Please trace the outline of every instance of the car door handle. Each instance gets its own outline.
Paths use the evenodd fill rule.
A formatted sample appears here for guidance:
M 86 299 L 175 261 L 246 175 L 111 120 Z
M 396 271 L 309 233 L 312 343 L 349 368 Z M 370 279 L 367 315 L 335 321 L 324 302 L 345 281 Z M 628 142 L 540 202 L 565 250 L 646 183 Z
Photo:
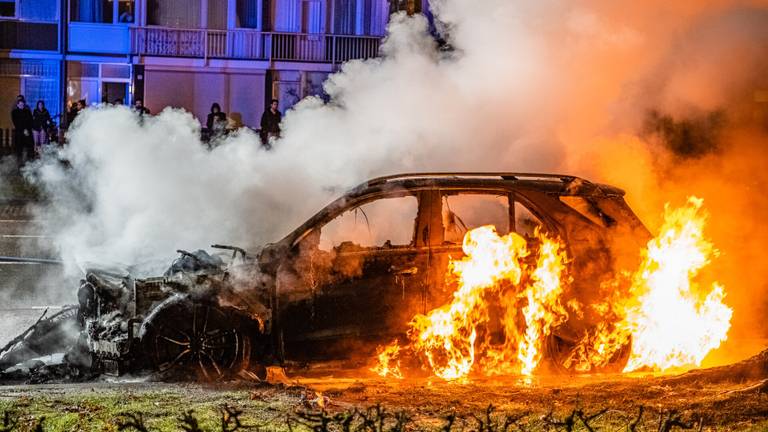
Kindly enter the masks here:
M 391 266 L 389 269 L 390 273 L 392 273 L 398 276 L 410 276 L 414 275 L 418 273 L 418 267 L 413 266 L 409 267 L 403 267 Z

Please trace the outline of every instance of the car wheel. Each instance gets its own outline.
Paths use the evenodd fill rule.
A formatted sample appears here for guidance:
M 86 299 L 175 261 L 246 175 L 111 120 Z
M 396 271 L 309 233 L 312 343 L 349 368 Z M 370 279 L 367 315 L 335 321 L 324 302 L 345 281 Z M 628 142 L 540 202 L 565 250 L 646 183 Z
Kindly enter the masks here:
M 243 324 L 238 312 L 209 303 L 193 302 L 187 298 L 161 306 L 160 310 L 154 311 L 144 324 L 142 344 L 153 369 L 165 376 L 195 376 L 200 380 L 215 381 L 235 375 L 249 366 L 251 351 L 251 336 L 243 331 Z

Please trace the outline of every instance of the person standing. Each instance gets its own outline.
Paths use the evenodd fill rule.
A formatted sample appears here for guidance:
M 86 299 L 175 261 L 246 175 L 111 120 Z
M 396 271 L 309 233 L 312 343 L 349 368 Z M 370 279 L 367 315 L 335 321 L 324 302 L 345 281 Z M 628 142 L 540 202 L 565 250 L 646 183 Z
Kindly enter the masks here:
M 23 99 L 17 100 L 16 107 L 12 110 L 11 115 L 14 131 L 13 139 L 14 149 L 17 158 L 18 166 L 22 165 L 24 161 L 24 153 L 27 152 L 27 159 L 31 158 L 33 116 L 29 108 L 26 104 Z
M 278 109 L 278 99 L 272 99 L 270 103 L 270 107 L 263 113 L 260 124 L 262 145 L 268 148 L 271 148 L 270 139 L 273 138 L 279 138 L 280 134 L 281 113 Z
M 48 144 L 48 131 L 51 125 L 52 121 L 50 114 L 45 106 L 44 101 L 40 100 L 39 99 L 32 114 L 33 119 L 32 126 L 32 133 L 34 145 L 34 150 L 36 155 L 40 155 L 43 145 Z
M 67 103 L 68 107 L 65 116 L 65 126 L 70 128 L 72 124 L 78 113 L 77 102 L 69 101 Z
M 219 103 L 213 103 L 211 107 L 210 112 L 207 117 L 206 126 L 210 134 L 219 133 L 225 129 L 227 125 L 227 118 L 226 113 L 222 112 Z
M 143 105 L 143 100 L 141 99 L 135 99 L 134 102 L 134 110 L 138 113 L 141 118 L 145 115 L 150 115 L 150 110 Z

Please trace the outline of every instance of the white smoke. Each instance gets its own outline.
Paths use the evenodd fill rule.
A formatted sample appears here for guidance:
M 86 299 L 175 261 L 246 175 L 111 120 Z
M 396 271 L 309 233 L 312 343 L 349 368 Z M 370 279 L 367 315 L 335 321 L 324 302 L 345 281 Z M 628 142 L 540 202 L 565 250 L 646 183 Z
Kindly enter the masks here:
M 256 135 L 243 131 L 210 151 L 199 141 L 199 122 L 188 113 L 170 108 L 142 122 L 127 108 L 102 107 L 82 112 L 68 137 L 70 145 L 60 156 L 69 163 L 44 163 L 36 172 L 38 182 L 47 190 L 52 202 L 41 210 L 52 223 L 48 226 L 66 262 L 109 262 L 129 264 L 156 271 L 155 263 L 168 261 L 177 248 L 194 249 L 216 243 L 232 243 L 248 247 L 279 239 L 337 195 L 372 176 L 412 170 L 534 170 L 553 169 L 562 156 L 539 144 L 536 128 L 545 122 L 541 93 L 549 91 L 542 73 L 546 68 L 543 43 L 524 21 L 524 15 L 504 1 L 492 2 L 499 10 L 474 11 L 469 2 L 435 4 L 438 14 L 464 16 L 461 22 L 450 23 L 453 51 L 439 51 L 423 16 L 393 15 L 381 59 L 351 62 L 325 83 L 330 103 L 312 97 L 301 102 L 284 117 L 284 136 L 270 153 L 261 149 Z M 540 110 L 540 125 L 522 115 L 529 109 Z M 483 39 L 498 41 L 493 50 L 481 49 Z

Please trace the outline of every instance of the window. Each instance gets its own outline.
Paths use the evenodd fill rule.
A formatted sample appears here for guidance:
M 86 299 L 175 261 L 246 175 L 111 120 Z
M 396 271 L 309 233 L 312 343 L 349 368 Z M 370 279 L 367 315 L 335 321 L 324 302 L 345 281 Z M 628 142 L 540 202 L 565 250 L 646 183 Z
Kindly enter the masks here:
M 386 248 L 412 245 L 413 239 L 414 226 L 418 210 L 418 200 L 412 196 L 403 197 L 385 198 L 370 202 L 349 210 L 332 220 L 322 227 L 319 241 L 321 250 L 330 251 L 335 248 L 349 246 Z
M 199 28 L 201 15 L 201 0 L 147 0 L 147 19 L 149 25 L 155 25 L 167 27 L 182 28 Z
M 237 22 L 237 26 L 243 28 L 252 28 L 257 29 L 261 28 L 260 17 L 260 2 L 257 0 L 237 0 L 236 6 Z
M 390 13 L 401 12 L 405 12 L 411 15 L 422 12 L 422 0 L 390 0 Z
M 389 3 L 385 0 L 334 0 L 334 5 L 333 30 L 335 34 L 353 34 L 380 35 L 384 34 L 389 15 Z
M 0 0 L 0 16 L 5 17 L 16 17 L 16 0 Z
M 501 236 L 509 233 L 510 223 L 509 199 L 507 194 L 494 194 L 460 193 L 461 194 L 443 195 L 442 202 L 443 239 L 445 243 L 462 244 L 465 233 L 469 230 L 486 225 L 493 225 Z
M 514 212 L 515 214 L 515 232 L 528 239 L 533 238 L 536 228 L 542 227 L 541 220 L 537 217 L 525 206 L 519 202 L 515 202 Z
M 321 1 L 317 0 L 302 0 L 302 19 L 301 32 L 313 34 L 324 32 L 323 19 L 323 5 Z
M 334 22 L 334 34 L 354 34 L 356 30 L 356 0 L 332 0 L 335 2 L 334 9 L 335 13 Z
M 118 10 L 118 22 L 128 24 L 135 22 L 135 17 L 133 5 L 133 0 L 121 0 L 117 2 Z
M 42 21 L 54 22 L 57 20 L 58 0 L 19 0 L 19 18 L 27 20 Z
M 105 23 L 118 23 L 129 24 L 134 22 L 134 7 L 133 0 L 72 0 L 70 7 L 72 21 L 82 22 Z
M 567 205 L 572 209 L 576 211 L 594 223 L 601 226 L 608 227 L 612 226 L 615 221 L 609 216 L 595 203 L 581 196 L 560 196 L 560 201 Z
M 227 28 L 227 10 L 228 4 L 227 0 L 208 0 L 208 7 L 207 28 L 211 29 L 224 30 Z

